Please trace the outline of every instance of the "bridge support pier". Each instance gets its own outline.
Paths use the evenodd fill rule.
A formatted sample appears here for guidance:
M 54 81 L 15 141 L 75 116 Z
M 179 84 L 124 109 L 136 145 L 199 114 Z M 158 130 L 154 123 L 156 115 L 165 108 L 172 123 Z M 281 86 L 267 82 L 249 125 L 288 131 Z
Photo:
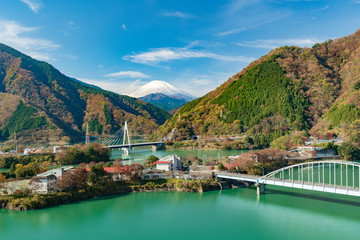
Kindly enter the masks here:
M 257 195 L 260 195 L 265 194 L 265 184 L 256 183 L 255 185 L 257 188 Z
M 126 155 L 126 156 L 130 154 L 130 150 L 132 149 L 128 148 L 122 148 L 123 152 L 124 150 L 124 155 Z
M 164 144 L 162 143 L 159 143 L 152 145 L 152 151 L 154 151 L 154 152 L 162 148 Z
M 158 150 L 158 146 L 156 145 L 152 145 L 152 151 L 155 152 Z

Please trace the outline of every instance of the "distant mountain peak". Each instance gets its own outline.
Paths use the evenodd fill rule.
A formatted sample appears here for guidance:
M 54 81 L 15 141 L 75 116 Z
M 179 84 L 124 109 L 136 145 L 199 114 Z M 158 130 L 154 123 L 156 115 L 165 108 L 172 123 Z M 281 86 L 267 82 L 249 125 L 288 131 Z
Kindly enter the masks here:
M 182 90 L 172 85 L 165 81 L 155 80 L 146 84 L 138 89 L 134 91 L 129 94 L 128 95 L 132 97 L 139 98 L 144 97 L 150 94 L 155 94 L 160 93 L 166 95 L 170 97 L 181 97 L 189 101 L 193 99 L 194 99 L 194 97 Z

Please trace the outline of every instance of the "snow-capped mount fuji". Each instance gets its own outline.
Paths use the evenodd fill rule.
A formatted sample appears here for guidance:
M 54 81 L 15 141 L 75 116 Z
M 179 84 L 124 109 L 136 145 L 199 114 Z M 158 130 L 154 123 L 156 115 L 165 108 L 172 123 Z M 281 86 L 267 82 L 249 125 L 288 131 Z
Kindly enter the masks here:
M 132 97 L 138 98 L 144 101 L 152 104 L 161 108 L 165 110 L 170 111 L 194 99 L 191 95 L 180 89 L 164 81 L 155 80 L 146 84 L 128 95 Z
M 185 99 L 189 101 L 195 99 L 191 95 L 180 89 L 164 81 L 156 80 L 155 80 L 146 84 L 128 95 L 132 97 L 139 98 L 144 97 L 150 94 L 153 94 L 160 93 L 170 97 L 180 97 Z

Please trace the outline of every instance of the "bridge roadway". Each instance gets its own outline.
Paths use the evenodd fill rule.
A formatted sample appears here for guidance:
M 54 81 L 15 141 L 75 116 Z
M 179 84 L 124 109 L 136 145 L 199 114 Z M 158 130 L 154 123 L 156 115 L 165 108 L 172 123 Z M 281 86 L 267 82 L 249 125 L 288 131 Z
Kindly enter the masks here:
M 224 173 L 215 174 L 217 178 L 225 179 L 229 179 L 241 181 L 252 182 L 258 186 L 263 185 L 271 185 L 287 187 L 294 188 L 310 190 L 324 192 L 346 195 L 356 196 L 360 197 L 360 187 L 355 187 L 339 185 L 318 183 L 316 182 L 297 181 L 289 179 L 269 178 L 258 176 L 244 174 L 230 173 L 222 172 Z M 263 193 L 266 191 L 263 189 Z M 259 188 L 258 191 L 259 194 Z
M 130 148 L 130 149 L 134 147 L 149 146 L 160 146 L 164 144 L 164 142 L 148 142 L 146 143 L 133 143 L 129 144 L 113 145 L 109 145 L 108 147 L 112 149 L 121 148 Z

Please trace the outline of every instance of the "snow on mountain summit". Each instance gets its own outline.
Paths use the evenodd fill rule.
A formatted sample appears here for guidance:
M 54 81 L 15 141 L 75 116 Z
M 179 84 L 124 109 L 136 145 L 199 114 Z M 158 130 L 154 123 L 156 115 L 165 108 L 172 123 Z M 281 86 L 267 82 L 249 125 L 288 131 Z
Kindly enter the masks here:
M 134 91 L 129 94 L 128 95 L 132 97 L 138 98 L 146 96 L 150 94 L 161 93 L 168 96 L 175 97 L 180 97 L 184 98 L 188 100 L 192 100 L 194 98 L 189 94 L 187 93 L 180 89 L 179 89 L 172 85 L 164 81 L 155 80 L 146 84 L 138 89 Z

